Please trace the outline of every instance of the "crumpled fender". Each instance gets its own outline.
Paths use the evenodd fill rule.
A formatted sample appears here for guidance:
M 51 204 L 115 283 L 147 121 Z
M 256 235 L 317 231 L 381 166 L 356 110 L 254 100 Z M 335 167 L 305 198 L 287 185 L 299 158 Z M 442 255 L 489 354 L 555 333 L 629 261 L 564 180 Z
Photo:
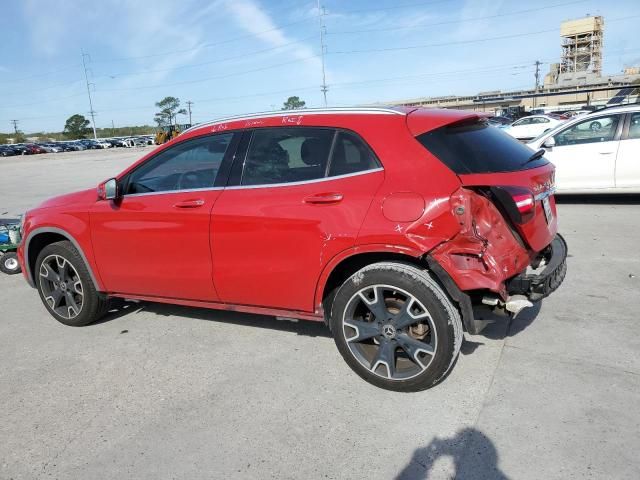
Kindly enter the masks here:
M 531 254 L 516 238 L 510 229 L 507 221 L 489 199 L 471 190 L 460 188 L 451 196 L 449 204 L 458 225 L 458 233 L 449 240 L 435 247 L 430 254 L 448 273 L 462 291 L 488 289 L 500 295 L 503 299 L 507 299 L 507 292 L 504 284 L 505 280 L 525 270 L 532 259 Z

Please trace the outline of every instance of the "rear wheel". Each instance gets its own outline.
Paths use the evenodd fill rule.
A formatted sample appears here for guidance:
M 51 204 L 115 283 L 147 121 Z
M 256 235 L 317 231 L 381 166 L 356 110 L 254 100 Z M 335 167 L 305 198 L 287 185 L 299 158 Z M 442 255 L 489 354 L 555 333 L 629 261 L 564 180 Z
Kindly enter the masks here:
M 74 326 L 84 326 L 97 320 L 107 311 L 107 299 L 96 290 L 88 270 L 76 248 L 69 241 L 61 241 L 49 245 L 43 248 L 36 260 L 35 279 L 36 285 L 43 303 L 52 316 L 65 325 Z
M 333 302 L 330 325 L 338 349 L 347 363 L 357 374 L 370 383 L 389 390 L 409 392 L 430 388 L 439 382 L 452 367 L 458 355 L 462 341 L 462 326 L 458 311 L 435 281 L 426 272 L 414 266 L 400 263 L 383 262 L 370 265 L 355 273 L 340 287 Z
M 0 257 L 0 271 L 6 274 L 16 274 L 21 272 L 21 269 L 18 260 L 16 252 L 8 252 Z

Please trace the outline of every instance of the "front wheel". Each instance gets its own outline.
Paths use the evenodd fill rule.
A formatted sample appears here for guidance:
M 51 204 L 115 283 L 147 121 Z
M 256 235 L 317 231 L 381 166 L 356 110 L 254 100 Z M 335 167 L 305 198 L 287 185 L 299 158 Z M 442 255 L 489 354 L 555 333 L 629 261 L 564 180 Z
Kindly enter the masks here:
M 367 266 L 354 274 L 341 286 L 336 295 L 331 309 L 330 326 L 338 349 L 349 366 L 361 377 L 368 382 L 384 389 L 406 392 L 420 391 L 432 387 L 442 380 L 457 359 L 463 338 L 461 321 L 458 311 L 441 288 L 426 271 L 409 264 L 382 262 Z
M 35 278 L 36 285 L 42 301 L 49 313 L 61 323 L 71 326 L 83 326 L 98 320 L 107 310 L 107 298 L 97 292 L 87 268 L 77 249 L 69 241 L 61 241 L 45 246 L 39 254 L 36 261 Z

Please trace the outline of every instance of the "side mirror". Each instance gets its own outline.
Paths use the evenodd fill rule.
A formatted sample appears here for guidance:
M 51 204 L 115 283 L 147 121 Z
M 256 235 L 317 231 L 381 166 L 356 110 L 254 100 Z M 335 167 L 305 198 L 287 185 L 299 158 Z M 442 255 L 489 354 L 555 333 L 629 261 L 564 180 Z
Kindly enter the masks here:
M 545 148 L 549 149 L 553 148 L 556 144 L 554 137 L 549 137 L 549 138 L 545 140 L 545 141 L 542 145 L 543 148 Z
M 113 178 L 101 183 L 98 187 L 98 200 L 114 200 L 120 197 L 121 192 L 120 191 L 117 179 Z

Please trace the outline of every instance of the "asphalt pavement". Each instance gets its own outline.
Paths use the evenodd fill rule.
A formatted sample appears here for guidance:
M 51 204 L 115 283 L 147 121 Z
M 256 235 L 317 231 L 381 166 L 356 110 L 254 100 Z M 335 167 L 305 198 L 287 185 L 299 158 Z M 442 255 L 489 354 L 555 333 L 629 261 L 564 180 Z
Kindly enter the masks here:
M 344 364 L 323 324 L 277 320 L 270 317 L 146 303 L 119 304 L 102 322 L 83 328 L 64 327 L 47 314 L 38 297 L 20 275 L 0 277 L 0 479 L 173 479 L 393 479 L 497 479 L 640 478 L 640 320 L 640 197 L 564 197 L 559 204 L 560 229 L 569 244 L 568 275 L 559 291 L 514 320 L 500 320 L 477 336 L 466 335 L 457 367 L 440 386 L 415 394 L 390 393 L 363 382 Z M 53 195 L 90 187 L 114 175 L 150 148 L 78 152 L 0 159 L 0 216 L 13 216 Z

